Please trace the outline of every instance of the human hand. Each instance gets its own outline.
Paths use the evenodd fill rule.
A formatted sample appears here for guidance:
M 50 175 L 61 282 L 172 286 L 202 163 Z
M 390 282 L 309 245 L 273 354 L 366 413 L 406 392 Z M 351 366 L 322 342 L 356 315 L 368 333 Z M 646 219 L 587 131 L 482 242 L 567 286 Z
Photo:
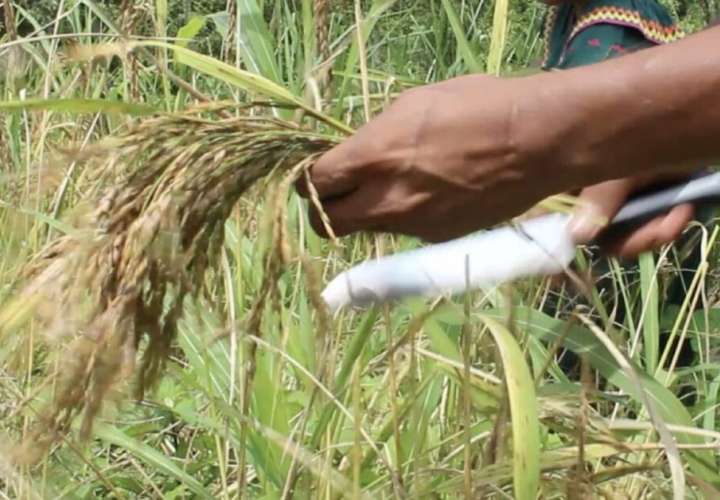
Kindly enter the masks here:
M 629 232 L 608 238 L 602 238 L 605 223 L 613 218 L 633 193 L 661 180 L 657 177 L 636 177 L 608 181 L 584 188 L 579 196 L 584 205 L 572 219 L 571 228 L 575 241 L 579 243 L 588 243 L 601 235 L 601 246 L 609 254 L 624 258 L 634 257 L 643 252 L 653 250 L 676 240 L 694 217 L 694 207 L 689 204 L 678 205 L 665 214 L 656 217 Z
M 567 189 L 567 177 L 556 171 L 548 153 L 554 149 L 553 136 L 546 126 L 535 122 L 538 105 L 524 79 L 505 80 L 476 74 L 405 92 L 383 113 L 363 127 L 352 137 L 322 157 L 311 170 L 311 178 L 334 232 L 340 236 L 359 231 L 381 231 L 413 235 L 429 241 L 448 240 L 501 221 L 521 213 L 546 196 Z M 325 236 L 323 224 L 315 210 L 311 207 L 311 222 L 317 232 Z M 298 183 L 299 194 L 307 196 L 307 186 Z M 542 147 L 533 149 L 530 145 L 540 143 Z M 530 169 L 538 171 L 530 176 Z

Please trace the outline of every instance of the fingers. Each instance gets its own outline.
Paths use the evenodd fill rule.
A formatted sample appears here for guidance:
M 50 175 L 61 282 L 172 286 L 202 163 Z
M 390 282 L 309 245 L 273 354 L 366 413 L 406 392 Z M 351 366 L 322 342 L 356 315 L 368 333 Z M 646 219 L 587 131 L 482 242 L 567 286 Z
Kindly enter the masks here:
M 407 92 L 397 100 L 389 108 L 359 129 L 350 137 L 322 156 L 311 169 L 310 174 L 311 181 L 321 200 L 344 197 L 356 190 L 366 181 L 372 182 L 377 175 L 381 175 L 395 166 L 406 163 L 415 153 L 415 131 L 423 122 L 427 102 L 413 98 L 413 93 Z M 297 185 L 300 194 L 307 197 L 309 189 L 305 181 Z
M 337 225 L 334 218 L 323 218 L 317 206 L 319 202 L 326 216 L 330 216 L 328 212 L 340 212 L 343 216 L 346 211 L 343 207 L 357 204 L 358 196 L 352 196 L 359 188 L 359 183 L 354 174 L 354 169 L 348 159 L 348 152 L 353 146 L 347 144 L 354 139 L 352 138 L 334 148 L 321 157 L 309 171 L 304 173 L 295 183 L 296 190 L 300 196 L 307 199 L 314 198 L 309 204 L 309 217 L 311 225 L 316 233 L 322 237 L 329 237 L 329 229 L 337 236 L 343 236 L 350 233 L 351 229 L 343 229 L 347 227 L 353 228 L 345 223 L 343 218 Z
M 336 236 L 341 237 L 362 230 L 373 230 L 379 222 L 380 216 L 377 212 L 377 205 L 380 201 L 381 193 L 377 190 L 373 190 L 368 183 L 345 195 L 327 198 L 322 201 L 322 208 L 329 221 L 331 227 Z M 311 226 L 316 233 L 323 237 L 328 237 L 327 231 L 318 208 L 311 203 L 309 213 Z
M 605 182 L 585 188 L 580 194 L 580 198 L 583 205 L 573 217 L 570 228 L 571 232 L 576 243 L 587 243 L 595 239 L 602 230 L 617 213 L 625 203 L 637 184 L 634 179 L 627 178 Z
M 605 226 L 617 213 L 636 189 L 647 184 L 649 180 L 635 178 L 609 181 L 592 186 L 583 190 L 580 197 L 584 205 L 572 219 L 570 229 L 576 243 L 587 243 L 596 239 L 600 234 Z M 599 242 L 608 253 L 624 258 L 632 258 L 643 252 L 652 250 L 676 240 L 694 217 L 693 205 L 679 205 L 666 214 L 657 217 L 630 232 L 612 240 Z
M 390 232 L 426 238 L 428 231 L 437 233 L 438 224 L 427 224 L 424 215 L 427 205 L 426 193 L 413 192 L 412 187 L 402 182 L 388 182 L 387 177 L 367 181 L 349 195 L 337 198 L 332 198 L 322 203 L 323 210 L 335 235 L 342 236 L 361 231 L 378 232 Z M 320 213 L 315 206 L 310 208 L 310 223 L 314 230 L 322 236 L 327 237 L 327 232 Z
M 676 240 L 692 220 L 694 216 L 694 207 L 688 204 L 676 206 L 668 213 L 653 219 L 628 235 L 610 243 L 606 247 L 607 252 L 623 258 L 632 258 L 641 253 L 655 249 Z
M 344 196 L 355 190 L 358 186 L 358 181 L 355 174 L 356 170 L 348 154 L 355 146 L 352 138 L 332 149 L 320 158 L 311 169 L 309 177 L 321 200 Z M 295 185 L 300 196 L 308 198 L 310 191 L 307 181 L 307 176 L 302 176 Z

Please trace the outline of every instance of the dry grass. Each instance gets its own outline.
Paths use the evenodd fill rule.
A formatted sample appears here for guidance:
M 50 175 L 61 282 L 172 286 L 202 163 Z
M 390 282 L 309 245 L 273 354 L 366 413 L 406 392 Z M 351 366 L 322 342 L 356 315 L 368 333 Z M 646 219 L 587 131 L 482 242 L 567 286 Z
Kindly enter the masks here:
M 82 412 L 81 435 L 86 437 L 106 395 L 136 372 L 136 390 L 139 396 L 159 377 L 183 312 L 183 299 L 201 291 L 205 274 L 223 244 L 224 224 L 240 196 L 256 181 L 276 171 L 287 172 L 310 164 L 317 155 L 331 147 L 334 140 L 298 129 L 295 125 L 275 119 L 252 117 L 220 118 L 218 106 L 176 115 L 162 115 L 139 123 L 125 133 L 94 147 L 88 163 L 89 175 L 109 176 L 113 179 L 80 229 L 53 241 L 29 267 L 19 301 L 42 326 L 56 359 L 48 381 L 55 387 L 53 401 L 31 434 L 23 457 L 32 459 L 67 432 L 76 416 Z

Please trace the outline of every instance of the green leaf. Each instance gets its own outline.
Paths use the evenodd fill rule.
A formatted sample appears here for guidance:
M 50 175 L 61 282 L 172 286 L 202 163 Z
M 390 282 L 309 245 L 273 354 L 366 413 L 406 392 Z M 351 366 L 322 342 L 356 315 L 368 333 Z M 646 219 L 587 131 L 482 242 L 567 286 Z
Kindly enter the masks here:
M 703 422 L 703 427 L 706 429 L 716 429 L 716 414 L 717 412 L 716 407 L 720 401 L 720 375 L 717 375 L 713 381 L 709 385 L 705 402 L 706 410 L 704 413 Z
M 138 46 L 166 48 L 174 51 L 177 61 L 194 69 L 229 84 L 279 101 L 283 103 L 298 105 L 302 103 L 299 98 L 290 93 L 287 89 L 271 80 L 252 72 L 239 69 L 213 57 L 202 54 L 181 46 L 157 41 L 136 41 L 131 45 Z
M 538 412 L 534 381 L 519 345 L 508 329 L 498 321 L 488 316 L 480 316 L 490 331 L 498 347 L 502 362 L 510 406 L 513 440 L 513 478 L 515 498 L 533 500 L 537 497 L 540 474 L 540 433 Z
M 342 362 L 340 371 L 336 377 L 335 381 L 337 387 L 344 388 L 347 383 L 352 370 L 370 336 L 373 331 L 373 327 L 378 317 L 378 309 L 372 309 L 367 315 L 361 326 L 351 340 L 348 346 Z
M 362 21 L 360 27 L 362 31 L 362 40 L 369 40 L 370 36 L 383 13 L 392 7 L 398 0 L 375 0 L 372 5 L 369 12 Z M 346 76 L 343 79 L 340 89 L 339 95 L 341 99 L 347 95 L 347 88 L 351 80 L 350 75 L 355 75 L 359 73 L 359 64 L 360 54 L 358 45 L 357 36 L 354 35 L 352 44 L 346 59 L 344 72 Z M 337 111 L 344 112 L 343 108 Z
M 550 342 L 563 339 L 563 345 L 574 352 L 586 354 L 591 365 L 611 383 L 642 404 L 643 398 L 638 392 L 635 383 L 629 379 L 607 348 L 586 328 L 576 325 L 568 325 L 562 320 L 550 317 L 541 312 L 525 307 L 519 307 L 513 311 L 515 324 L 525 332 Z M 675 424 L 683 426 L 694 427 L 693 420 L 687 409 L 670 391 L 651 376 L 633 366 L 647 395 L 662 418 L 667 424 Z M 692 470 L 704 480 L 714 483 L 720 481 L 713 453 L 702 450 L 688 450 L 683 453 Z M 691 445 L 704 443 L 702 438 L 684 433 L 676 433 L 675 437 L 679 443 Z M 502 320 L 508 317 L 507 311 L 495 310 L 486 315 Z
M 340 400 L 347 389 L 348 380 L 355 364 L 358 360 L 362 351 L 369 339 L 379 315 L 377 308 L 373 308 L 366 314 L 362 323 L 348 344 L 347 351 L 344 355 L 339 373 L 335 378 L 335 395 Z M 317 445 L 331 420 L 337 411 L 337 407 L 329 402 L 318 421 L 318 424 L 311 440 L 313 447 Z
M 104 23 L 109 28 L 117 34 L 121 31 L 119 26 L 113 21 L 113 17 L 111 13 L 103 6 L 99 5 L 95 2 L 91 0 L 79 0 L 78 4 L 83 4 Z
M 441 0 L 451 26 L 458 46 L 458 51 L 470 72 L 479 73 L 483 71 L 483 67 L 475 57 L 475 51 L 471 48 L 470 44 L 465 35 L 465 30 L 457 13 L 454 6 L 450 0 Z
M 177 35 L 178 40 L 174 44 L 180 47 L 187 48 L 190 43 L 206 25 L 207 18 L 204 16 L 193 16 L 185 25 L 179 28 Z M 180 57 L 176 57 L 175 63 L 176 69 L 179 73 L 179 68 L 176 68 L 183 63 L 182 59 Z
M 147 105 L 117 101 L 97 99 L 69 98 L 67 99 L 31 99 L 19 101 L 4 101 L 0 102 L 0 113 L 5 112 L 34 111 L 38 110 L 43 111 L 54 111 L 74 114 L 95 113 L 122 114 L 134 116 L 144 116 L 156 113 L 157 109 Z
M 643 338 L 645 370 L 651 375 L 656 372 L 659 356 L 660 321 L 659 312 L 659 301 L 658 276 L 655 267 L 654 257 L 652 253 L 643 253 L 639 259 L 641 293 L 643 306 L 642 313 L 642 332 Z
M 316 45 L 316 36 L 314 14 L 313 8 L 314 4 L 314 0 L 302 0 L 302 6 L 301 10 L 302 14 L 303 38 L 303 54 L 304 64 L 303 71 L 308 76 L 312 71 L 315 60 L 317 48 Z
M 684 468 L 676 442 L 669 430 L 663 418 L 658 415 L 655 404 L 648 396 L 638 375 L 638 371 L 605 332 L 586 316 L 578 316 L 584 325 L 591 330 L 594 335 L 603 345 L 612 356 L 625 375 L 635 387 L 643 406 L 651 421 L 654 431 L 658 434 L 663 447 L 671 474 L 674 498 L 685 498 L 686 480 Z
M 275 42 L 263 17 L 262 11 L 255 0 L 237 0 L 238 21 L 236 25 L 236 38 L 238 45 L 238 49 L 247 67 L 256 73 L 260 74 L 277 83 L 282 83 L 282 77 L 274 53 Z
M 236 68 L 224 62 L 209 56 L 201 54 L 185 47 L 158 41 L 147 40 L 145 41 L 135 41 L 130 44 L 131 47 L 153 47 L 169 49 L 174 52 L 177 61 L 200 72 L 224 82 L 234 87 L 264 96 L 280 103 L 298 107 L 304 109 L 310 115 L 342 132 L 349 134 L 353 133 L 352 129 L 341 122 L 323 114 L 309 106 L 283 86 L 258 74 Z
M 193 16 L 186 24 L 179 28 L 177 35 L 178 40 L 177 40 L 176 44 L 182 47 L 187 47 L 190 42 L 196 37 L 205 26 L 207 18 L 204 16 Z
M 103 424 L 96 424 L 94 428 L 94 433 L 96 437 L 111 444 L 118 446 L 128 451 L 135 457 L 152 467 L 176 479 L 182 483 L 191 491 L 201 498 L 213 499 L 214 495 L 199 482 L 184 471 L 168 457 L 155 449 L 135 439 L 129 437 L 124 433 L 120 429 Z
M 15 207 L 3 201 L 0 201 L 0 207 L 10 210 L 13 210 L 38 220 L 46 224 L 52 228 L 64 234 L 68 234 L 73 231 L 73 227 L 62 222 L 50 216 L 34 210 Z
M 216 31 L 223 39 L 227 38 L 229 30 L 229 16 L 227 12 L 220 12 L 206 16 L 213 22 Z
M 156 11 L 157 31 L 159 36 L 163 37 L 167 36 L 168 3 L 168 0 L 155 0 Z
M 704 308 L 692 313 L 692 318 L 688 325 L 687 334 L 710 334 L 720 331 L 720 308 Z M 661 330 L 672 330 L 677 320 L 681 307 L 674 304 L 664 305 L 660 326 Z

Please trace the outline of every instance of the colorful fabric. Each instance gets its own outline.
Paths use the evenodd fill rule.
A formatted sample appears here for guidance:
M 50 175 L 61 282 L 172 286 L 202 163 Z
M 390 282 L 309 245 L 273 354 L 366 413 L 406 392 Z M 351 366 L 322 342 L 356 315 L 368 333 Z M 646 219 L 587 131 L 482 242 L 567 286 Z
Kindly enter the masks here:
M 546 19 L 545 34 L 545 59 L 543 63 L 543 69 L 564 69 L 602 61 L 625 53 L 654 45 L 673 42 L 683 37 L 684 33 L 677 25 L 668 11 L 655 0 L 589 0 L 580 2 L 569 0 L 559 5 L 551 7 Z
M 596 63 L 631 52 L 655 45 L 645 38 L 636 30 L 609 24 L 598 24 L 581 31 L 575 36 L 567 47 L 563 58 L 558 64 L 557 69 L 567 69 Z

